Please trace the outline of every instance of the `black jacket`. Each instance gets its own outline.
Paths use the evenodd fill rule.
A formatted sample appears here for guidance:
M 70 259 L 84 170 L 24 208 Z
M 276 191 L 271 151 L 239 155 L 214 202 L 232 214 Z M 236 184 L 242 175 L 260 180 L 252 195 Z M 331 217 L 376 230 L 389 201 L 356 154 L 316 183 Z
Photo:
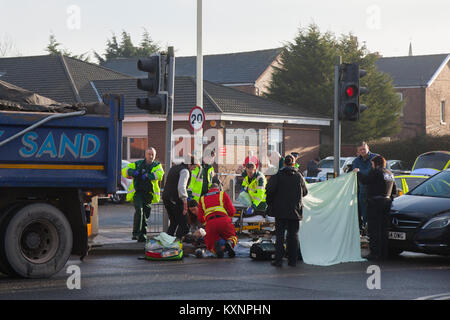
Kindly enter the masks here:
M 268 207 L 267 214 L 276 218 L 292 220 L 301 220 L 302 216 L 302 198 L 308 194 L 304 178 L 298 170 L 294 167 L 284 167 L 275 175 L 271 177 L 266 187 L 266 200 Z
M 397 192 L 394 176 L 391 171 L 385 168 L 378 168 L 370 170 L 368 175 L 363 175 L 358 171 L 358 180 L 363 184 L 368 185 L 367 197 L 370 198 L 379 197 L 392 198 Z
M 188 169 L 188 165 L 187 165 L 183 163 L 174 166 L 170 168 L 169 172 L 168 172 L 162 196 L 162 199 L 166 201 L 180 201 L 180 199 L 178 193 L 178 185 L 180 177 L 180 172 L 184 169 Z M 189 181 L 188 184 L 189 186 Z

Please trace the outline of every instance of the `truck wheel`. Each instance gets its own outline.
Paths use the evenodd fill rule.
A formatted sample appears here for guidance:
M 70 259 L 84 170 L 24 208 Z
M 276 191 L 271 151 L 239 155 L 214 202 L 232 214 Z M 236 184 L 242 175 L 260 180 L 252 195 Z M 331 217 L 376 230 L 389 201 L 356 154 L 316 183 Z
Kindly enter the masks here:
M 7 261 L 5 253 L 3 249 L 4 247 L 4 237 L 0 237 L 0 273 L 2 273 L 10 276 L 14 276 L 16 275 Z M 8 224 L 12 216 L 18 209 L 19 208 L 14 206 L 9 208 L 0 216 L 0 235 L 5 235 L 6 231 L 6 227 Z
M 60 210 L 48 204 L 40 203 L 25 206 L 14 214 L 7 225 L 3 243 L 3 248 L 6 259 L 12 270 L 19 276 L 29 278 L 44 278 L 49 277 L 61 270 L 69 259 L 73 244 L 72 231 L 68 220 Z

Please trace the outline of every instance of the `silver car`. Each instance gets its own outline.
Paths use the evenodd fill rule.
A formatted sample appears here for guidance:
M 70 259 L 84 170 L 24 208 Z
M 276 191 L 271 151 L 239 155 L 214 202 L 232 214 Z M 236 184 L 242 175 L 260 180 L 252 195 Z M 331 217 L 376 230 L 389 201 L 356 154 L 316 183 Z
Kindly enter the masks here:
M 130 185 L 131 185 L 132 181 L 132 179 L 128 179 L 123 177 L 121 173 L 120 172 L 121 179 L 120 183 L 118 186 L 118 191 L 115 193 L 110 195 L 109 197 L 112 202 L 116 204 L 119 204 L 125 202 L 127 193 Z M 121 167 L 122 169 L 127 166 L 130 162 L 126 160 L 122 160 L 122 165 Z

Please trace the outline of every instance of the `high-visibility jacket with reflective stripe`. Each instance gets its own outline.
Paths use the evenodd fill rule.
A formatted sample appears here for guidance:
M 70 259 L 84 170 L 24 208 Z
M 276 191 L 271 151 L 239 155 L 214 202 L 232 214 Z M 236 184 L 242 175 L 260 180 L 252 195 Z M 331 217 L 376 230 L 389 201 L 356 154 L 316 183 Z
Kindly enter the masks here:
M 229 196 L 224 192 L 220 191 L 216 188 L 208 190 L 210 191 L 200 198 L 200 202 L 198 214 L 198 218 L 201 223 L 204 223 L 208 220 L 207 217 L 212 214 L 218 214 L 233 217 L 235 213 L 235 209 Z
M 150 173 L 153 173 L 156 179 L 152 180 L 148 179 L 148 182 L 152 184 L 152 191 L 149 192 L 152 196 L 152 203 L 158 203 L 160 200 L 160 190 L 159 181 L 161 181 L 164 175 L 164 171 L 161 164 L 154 160 L 152 168 Z M 140 161 L 146 161 L 144 160 L 140 160 L 133 163 L 128 164 L 127 166 L 122 169 L 122 177 L 129 178 L 128 172 L 129 168 L 135 170 Z M 128 202 L 132 202 L 134 197 L 135 192 L 134 181 L 137 178 L 133 178 L 133 180 L 129 187 L 126 199 Z
M 247 190 L 252 200 L 252 204 L 255 208 L 259 206 L 261 202 L 266 202 L 266 194 L 265 190 L 266 184 L 266 178 L 261 172 L 257 171 L 250 180 L 248 176 L 243 179 L 242 187 Z
M 202 194 L 203 184 L 204 179 L 205 169 L 203 166 L 199 166 L 194 169 L 191 173 L 191 179 L 188 188 L 187 187 L 188 192 L 192 193 L 192 198 L 198 202 Z M 211 165 L 206 172 L 207 176 L 207 181 L 208 183 L 207 190 L 209 190 L 212 184 L 212 180 L 214 176 L 214 169 Z

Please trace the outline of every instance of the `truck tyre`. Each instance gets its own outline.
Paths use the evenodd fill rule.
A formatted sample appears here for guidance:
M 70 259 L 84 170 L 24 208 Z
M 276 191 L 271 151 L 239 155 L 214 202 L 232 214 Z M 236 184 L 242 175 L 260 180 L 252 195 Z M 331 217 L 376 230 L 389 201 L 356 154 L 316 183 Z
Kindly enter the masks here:
M 44 203 L 38 203 L 26 206 L 16 212 L 7 224 L 4 238 L 2 242 L 3 246 L 0 251 L 3 251 L 7 261 L 12 270 L 19 276 L 29 278 L 44 278 L 52 276 L 63 268 L 70 256 L 73 242 L 71 226 L 63 213 L 55 207 Z
M 16 275 L 9 264 L 6 259 L 6 256 L 4 250 L 4 236 L 0 238 L 0 273 L 6 274 L 7 275 L 12 276 Z M 12 216 L 19 208 L 14 206 L 13 206 L 4 211 L 0 217 L 0 235 L 5 235 L 6 231 L 6 227 L 8 224 Z

